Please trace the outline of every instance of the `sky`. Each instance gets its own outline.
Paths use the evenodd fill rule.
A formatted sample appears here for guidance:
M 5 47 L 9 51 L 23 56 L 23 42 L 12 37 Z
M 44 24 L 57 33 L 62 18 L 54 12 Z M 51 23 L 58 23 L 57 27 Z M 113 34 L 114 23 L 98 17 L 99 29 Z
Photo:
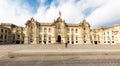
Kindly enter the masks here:
M 12 23 L 19 26 L 25 26 L 25 23 L 32 17 L 37 21 L 41 23 L 50 23 L 54 22 L 54 19 L 57 19 L 59 16 L 59 11 L 61 11 L 61 18 L 67 23 L 73 23 L 77 24 L 81 23 L 84 19 L 91 25 L 91 28 L 95 28 L 103 26 L 113 26 L 113 24 L 118 23 L 120 23 L 120 4 L 120 0 L 0 0 L 0 23 Z

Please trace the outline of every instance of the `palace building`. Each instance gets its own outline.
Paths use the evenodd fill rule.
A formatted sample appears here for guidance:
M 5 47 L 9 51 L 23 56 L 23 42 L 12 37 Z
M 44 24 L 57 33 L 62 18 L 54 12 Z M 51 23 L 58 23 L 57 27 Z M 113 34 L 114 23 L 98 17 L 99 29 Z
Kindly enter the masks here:
M 35 21 L 32 17 L 30 21 L 29 19 L 26 24 L 25 31 L 26 31 L 25 34 L 24 43 L 27 44 L 49 44 L 53 43 L 52 44 L 57 42 L 58 43 L 63 43 L 67 42 L 71 44 L 84 44 L 82 43 L 89 44 L 90 42 L 90 27 L 89 23 L 87 23 L 84 19 L 82 23 L 76 24 L 69 24 L 65 23 L 65 20 L 63 20 L 59 17 L 55 20 L 53 21 L 55 22 L 49 23 L 43 23 Z
M 60 17 L 57 18 L 57 19 L 50 23 L 44 23 L 36 21 L 34 18 L 32 18 L 26 22 L 25 27 L 18 26 L 13 24 L 5 23 L 1 23 L 0 26 L 0 44 L 62 44 L 68 42 L 66 43 L 73 44 L 116 44 L 120 43 L 120 24 L 115 24 L 114 27 L 103 27 L 94 29 L 90 29 L 90 24 L 85 20 L 84 20 L 81 22 L 77 24 L 70 24 L 65 22 L 65 20 L 64 20 Z

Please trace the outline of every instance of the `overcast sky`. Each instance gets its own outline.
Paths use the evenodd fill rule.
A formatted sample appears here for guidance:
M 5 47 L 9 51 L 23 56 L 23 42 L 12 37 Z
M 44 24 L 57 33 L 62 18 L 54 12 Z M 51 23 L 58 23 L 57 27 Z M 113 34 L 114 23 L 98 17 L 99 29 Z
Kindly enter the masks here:
M 5 23 L 12 23 L 21 26 L 25 26 L 26 21 L 32 17 L 33 17 L 39 22 L 43 22 L 41 23 L 47 22 L 51 23 L 55 20 L 53 19 L 57 19 L 59 15 L 59 9 L 61 12 L 61 18 L 64 19 L 65 19 L 66 23 L 80 23 L 85 18 L 90 24 L 92 28 L 94 28 L 102 26 L 111 26 L 115 23 L 120 23 L 120 0 L 0 0 L 0 22 Z

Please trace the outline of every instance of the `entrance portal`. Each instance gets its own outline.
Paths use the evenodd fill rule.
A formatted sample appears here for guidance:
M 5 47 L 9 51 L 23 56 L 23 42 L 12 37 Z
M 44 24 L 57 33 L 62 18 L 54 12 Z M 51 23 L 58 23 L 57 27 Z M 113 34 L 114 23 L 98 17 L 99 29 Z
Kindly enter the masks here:
M 95 44 L 97 44 L 97 41 L 94 41 Z
M 57 42 L 60 43 L 61 43 L 61 37 L 62 36 L 58 35 Z

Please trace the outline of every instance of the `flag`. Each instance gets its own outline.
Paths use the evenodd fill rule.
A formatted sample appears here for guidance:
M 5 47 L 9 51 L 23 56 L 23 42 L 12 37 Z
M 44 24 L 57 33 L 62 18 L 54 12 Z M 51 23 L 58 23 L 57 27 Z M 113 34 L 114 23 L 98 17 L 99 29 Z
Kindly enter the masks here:
M 61 17 L 61 11 L 59 11 L 59 17 Z

